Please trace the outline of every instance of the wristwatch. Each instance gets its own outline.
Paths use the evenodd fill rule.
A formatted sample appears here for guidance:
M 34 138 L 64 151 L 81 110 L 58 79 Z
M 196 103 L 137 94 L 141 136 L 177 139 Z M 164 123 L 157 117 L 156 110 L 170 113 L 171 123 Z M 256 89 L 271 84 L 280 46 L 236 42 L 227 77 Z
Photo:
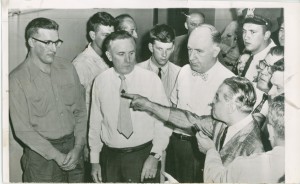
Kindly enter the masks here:
M 150 152 L 150 156 L 151 154 L 155 159 L 160 160 L 161 159 L 161 155 L 158 154 L 153 152 Z

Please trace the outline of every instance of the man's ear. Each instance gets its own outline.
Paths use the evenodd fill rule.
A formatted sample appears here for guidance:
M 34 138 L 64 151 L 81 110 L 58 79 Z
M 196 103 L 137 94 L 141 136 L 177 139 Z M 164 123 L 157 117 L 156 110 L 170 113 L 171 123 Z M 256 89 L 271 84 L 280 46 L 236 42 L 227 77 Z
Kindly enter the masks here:
M 218 55 L 220 51 L 220 47 L 216 44 L 214 44 L 213 49 L 213 56 L 216 58 Z
M 89 31 L 89 35 L 91 39 L 91 40 L 95 40 L 95 36 L 96 36 L 94 31 Z
M 187 30 L 188 30 L 188 26 L 186 21 L 184 24 L 184 25 Z
M 264 40 L 268 40 L 271 36 L 271 31 L 266 31 L 264 35 Z
M 34 47 L 33 40 L 32 38 L 29 38 L 27 42 L 28 42 L 28 46 L 32 47 L 30 48 Z
M 232 101 L 228 103 L 228 113 L 231 114 L 237 110 L 237 106 L 236 106 L 235 102 Z
M 153 53 L 153 45 L 154 44 L 150 43 L 149 42 L 148 47 L 151 53 Z
M 112 62 L 112 56 L 110 52 L 108 51 L 105 52 L 105 53 L 108 59 L 108 60 Z

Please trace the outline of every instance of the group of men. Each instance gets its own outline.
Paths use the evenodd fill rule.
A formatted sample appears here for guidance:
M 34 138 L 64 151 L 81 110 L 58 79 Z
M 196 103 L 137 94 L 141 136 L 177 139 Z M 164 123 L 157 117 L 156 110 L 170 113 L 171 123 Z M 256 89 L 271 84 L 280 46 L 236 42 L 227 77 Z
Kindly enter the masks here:
M 84 182 L 84 160 L 91 162 L 91 175 L 94 182 L 160 182 L 160 170 L 164 170 L 180 182 L 277 182 L 284 179 L 284 99 L 283 94 L 284 46 L 276 46 L 270 38 L 272 24 L 268 19 L 254 14 L 245 17 L 243 25 L 243 39 L 247 53 L 241 56 L 236 67 L 239 72 L 237 77 L 219 61 L 221 34 L 214 26 L 205 23 L 205 17 L 201 12 L 187 15 L 186 27 L 189 31 L 185 38 L 187 53 L 186 64 L 182 67 L 170 62 L 172 58 L 182 58 L 182 52 L 175 53 L 179 46 L 173 28 L 165 24 L 155 25 L 149 32 L 150 37 L 148 47 L 152 54 L 148 60 L 137 64 L 135 56 L 136 52 L 137 26 L 132 17 L 126 13 L 115 17 L 106 12 L 97 12 L 88 20 L 87 31 L 90 41 L 85 50 L 71 62 L 60 61 L 55 57 L 56 51 L 63 42 L 59 38 L 58 25 L 55 21 L 45 18 L 35 18 L 26 27 L 26 44 L 28 48 L 28 54 L 24 62 L 10 73 L 10 114 L 12 127 L 16 135 L 25 145 L 21 162 L 24 173 L 23 182 Z M 275 159 L 271 166 L 265 159 Z M 249 177 L 250 173 L 255 171 L 255 177 Z M 249 53 L 246 61 L 240 61 Z

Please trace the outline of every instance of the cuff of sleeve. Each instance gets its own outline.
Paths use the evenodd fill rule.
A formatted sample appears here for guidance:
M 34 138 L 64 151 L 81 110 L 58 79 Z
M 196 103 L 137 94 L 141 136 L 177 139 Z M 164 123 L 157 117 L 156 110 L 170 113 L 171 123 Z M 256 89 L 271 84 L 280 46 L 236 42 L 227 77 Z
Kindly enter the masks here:
M 91 150 L 90 153 L 90 163 L 99 163 L 100 151 L 95 151 Z
M 162 150 L 156 146 L 153 146 L 151 150 L 151 152 L 157 153 L 158 155 L 162 156 Z M 150 154 L 150 153 L 149 152 L 149 154 Z

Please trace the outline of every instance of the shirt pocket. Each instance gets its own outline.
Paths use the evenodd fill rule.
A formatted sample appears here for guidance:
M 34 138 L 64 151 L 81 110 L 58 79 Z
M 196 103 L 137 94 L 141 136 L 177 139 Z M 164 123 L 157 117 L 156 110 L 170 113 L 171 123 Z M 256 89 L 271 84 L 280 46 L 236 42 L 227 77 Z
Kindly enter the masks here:
M 61 91 L 62 99 L 64 103 L 64 104 L 69 106 L 74 104 L 75 102 L 75 88 L 74 84 L 70 83 L 69 84 L 65 84 L 61 86 Z
M 30 101 L 32 112 L 32 113 L 34 116 L 41 117 L 46 116 L 49 110 L 49 101 L 46 96 L 42 95 L 37 95 L 39 94 L 35 95 Z

